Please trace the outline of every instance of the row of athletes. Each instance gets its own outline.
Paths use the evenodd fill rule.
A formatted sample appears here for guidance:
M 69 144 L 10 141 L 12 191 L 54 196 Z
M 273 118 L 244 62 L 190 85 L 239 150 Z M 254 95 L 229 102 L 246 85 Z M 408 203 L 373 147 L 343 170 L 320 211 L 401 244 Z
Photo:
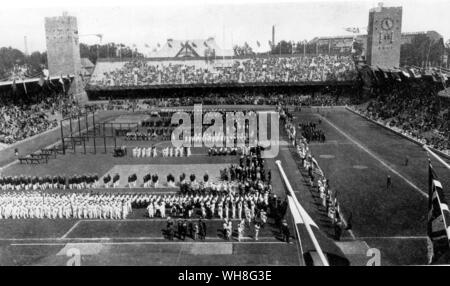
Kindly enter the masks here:
M 248 142 L 250 138 L 256 138 L 256 132 L 252 131 L 246 131 L 241 134 L 227 135 L 220 134 L 216 135 L 211 135 L 207 133 L 203 134 L 195 134 L 193 135 L 183 134 L 183 138 L 181 140 L 183 141 L 183 145 L 188 146 L 202 146 L 203 143 L 206 146 L 224 146 L 228 144 L 232 144 L 236 146 L 240 142 Z M 180 140 L 175 137 L 175 133 L 172 133 L 171 140 L 175 139 Z
M 153 147 L 136 147 L 132 149 L 132 156 L 138 158 L 154 158 L 159 156 L 159 154 L 163 157 L 189 157 L 192 155 L 191 148 L 189 147 L 168 147 L 164 148 L 160 151 L 158 151 L 156 147 L 152 146 Z
M 94 188 L 98 187 L 99 176 L 96 174 L 90 174 L 78 175 L 76 174 L 72 176 L 60 175 L 39 177 L 35 176 L 14 176 L 0 177 L 0 188 L 2 191 L 15 190 L 19 191 L 20 190 L 38 190 L 61 189 L 81 189 Z
M 327 180 L 324 176 L 323 178 L 318 179 L 318 188 L 319 196 L 322 201 L 322 205 L 325 209 L 328 216 L 333 223 L 336 223 L 339 218 L 340 208 L 337 199 L 336 195 L 333 196 L 333 191 L 329 188 Z
M 313 140 L 325 141 L 325 135 L 321 132 L 314 134 L 316 123 L 299 124 L 304 129 L 309 129 L 313 131 L 310 134 L 311 138 L 305 138 L 305 134 L 302 134 L 298 140 L 295 135 L 295 128 L 290 119 L 287 119 L 285 127 L 292 143 L 296 148 L 297 153 L 302 161 L 298 165 L 308 171 L 309 184 L 313 187 L 315 187 L 315 178 L 314 174 L 318 174 L 317 184 L 317 188 L 314 188 L 317 192 L 320 199 L 320 203 L 334 227 L 335 234 L 334 237 L 336 240 L 340 240 L 343 230 L 348 230 L 352 228 L 352 215 L 351 211 L 347 221 L 344 221 L 337 198 L 337 194 L 330 189 L 329 179 L 328 181 L 325 176 L 318 166 L 314 166 L 314 160 L 308 146 L 308 141 Z
M 224 156 L 226 155 L 237 156 L 245 154 L 242 147 L 213 147 L 208 149 L 208 156 Z
M 166 128 L 168 129 L 151 129 L 147 130 L 147 132 L 134 131 L 130 131 L 125 134 L 125 140 L 134 141 L 145 141 L 154 140 L 159 136 L 166 135 L 170 134 L 172 129 Z
M 226 196 L 217 195 L 193 196 L 179 196 L 177 195 L 166 197 L 155 195 L 147 199 L 138 206 L 142 207 L 146 207 L 149 218 L 158 217 L 166 217 L 168 211 L 172 217 L 178 217 L 191 218 L 195 216 L 203 218 L 222 218 L 242 219 L 243 216 L 249 220 L 257 218 L 265 222 L 267 221 L 267 213 L 277 213 L 277 203 L 273 204 L 269 200 L 269 194 L 264 195 Z M 279 206 L 283 205 L 279 202 Z
M 137 196 L 130 194 L 110 194 L 70 193 L 59 194 L 36 191 L 27 191 L 25 192 L 9 192 L 0 194 L 0 219 L 125 219 L 132 211 L 132 204 Z

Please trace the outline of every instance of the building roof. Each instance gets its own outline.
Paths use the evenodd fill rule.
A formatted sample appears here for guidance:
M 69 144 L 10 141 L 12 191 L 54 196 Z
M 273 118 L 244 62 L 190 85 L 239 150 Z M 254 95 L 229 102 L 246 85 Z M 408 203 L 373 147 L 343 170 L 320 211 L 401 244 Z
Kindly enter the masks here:
M 221 49 L 216 43 L 214 38 L 210 38 L 208 39 L 180 40 L 168 39 L 166 43 L 157 51 L 150 54 L 149 57 L 152 58 L 164 58 L 187 57 L 205 57 L 205 55 L 214 51 L 214 52 L 217 57 L 228 56 L 232 56 L 233 51 Z
M 89 69 L 93 68 L 96 66 L 87 58 L 81 58 L 81 64 L 82 68 Z

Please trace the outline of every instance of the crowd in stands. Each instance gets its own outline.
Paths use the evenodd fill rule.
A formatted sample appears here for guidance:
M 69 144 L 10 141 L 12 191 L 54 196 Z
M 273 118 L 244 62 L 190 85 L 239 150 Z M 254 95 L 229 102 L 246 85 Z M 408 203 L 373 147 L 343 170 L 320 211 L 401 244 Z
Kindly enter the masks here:
M 215 65 L 198 67 L 188 61 L 176 63 L 171 62 L 166 64 L 159 62 L 155 63 L 150 61 L 134 60 L 126 63 L 121 67 L 98 74 L 94 73 L 90 84 L 100 86 L 134 86 L 188 84 L 218 84 L 241 83 L 264 83 L 328 81 L 340 81 L 353 80 L 356 76 L 354 61 L 349 57 L 321 55 L 310 57 L 278 57 L 239 59 L 235 59 L 231 65 L 223 66 L 219 63 Z
M 317 106 L 343 106 L 352 104 L 356 100 L 348 96 L 339 96 L 331 94 L 323 94 L 312 96 L 311 95 L 297 94 L 272 93 L 268 94 L 251 94 L 247 92 L 242 92 L 238 93 L 230 92 L 224 96 L 214 93 L 196 96 L 186 96 L 157 98 L 153 98 L 138 100 L 133 99 L 125 100 L 110 100 L 104 103 L 99 102 L 94 104 L 89 105 L 102 110 L 110 110 L 139 111 L 160 108 L 191 106 L 195 104 L 210 105 L 288 105 L 300 107 Z
M 448 99 L 438 97 L 436 93 L 432 88 L 425 86 L 420 86 L 413 88 L 396 89 L 383 92 L 381 90 L 375 99 L 371 100 L 367 106 L 361 106 L 356 110 L 367 117 L 387 126 L 412 138 L 446 153 L 450 155 L 450 104 Z
M 0 80 L 1 81 L 7 81 L 20 80 L 28 77 L 29 75 L 29 66 L 25 65 L 17 65 L 17 64 L 7 72 L 4 75 Z
M 68 96 L 61 92 L 55 92 L 48 95 L 37 94 L 22 96 L 4 96 L 0 98 L 0 143 L 12 144 L 54 128 L 58 126 L 60 119 L 70 117 L 74 118 L 84 113 L 87 109 L 74 101 Z M 91 111 L 97 110 L 98 106 L 93 105 L 88 107 Z
M 0 100 L 0 143 L 11 144 L 24 139 L 35 135 L 55 127 L 59 124 L 56 119 L 52 120 L 50 118 L 50 107 L 49 102 L 43 102 L 36 104 L 28 105 L 30 104 L 14 104 L 1 99 Z

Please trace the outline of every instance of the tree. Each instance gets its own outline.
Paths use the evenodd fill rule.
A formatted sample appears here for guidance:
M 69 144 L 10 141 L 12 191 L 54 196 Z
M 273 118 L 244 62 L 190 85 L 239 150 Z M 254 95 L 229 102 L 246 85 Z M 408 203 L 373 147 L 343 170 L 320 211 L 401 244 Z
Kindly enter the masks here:
M 10 47 L 3 47 L 1 48 L 0 49 L 0 78 L 6 78 L 8 77 L 15 66 L 23 66 L 25 63 L 25 56 L 20 50 Z
M 275 46 L 272 49 L 271 53 L 274 54 L 292 54 L 292 44 L 293 43 L 282 40 Z
M 442 57 L 444 54 L 446 48 L 442 39 L 436 42 L 435 42 L 426 35 L 422 34 L 414 36 L 410 43 L 403 44 L 401 47 L 401 65 L 404 66 L 408 65 L 409 66 L 413 65 L 418 66 L 427 66 L 425 65 L 440 66 L 442 63 Z
M 44 57 L 39 51 L 34 51 L 28 58 L 27 56 L 27 61 L 29 65 L 29 71 L 30 75 L 38 74 L 42 72 L 42 71 L 47 65 L 47 61 L 46 52 Z

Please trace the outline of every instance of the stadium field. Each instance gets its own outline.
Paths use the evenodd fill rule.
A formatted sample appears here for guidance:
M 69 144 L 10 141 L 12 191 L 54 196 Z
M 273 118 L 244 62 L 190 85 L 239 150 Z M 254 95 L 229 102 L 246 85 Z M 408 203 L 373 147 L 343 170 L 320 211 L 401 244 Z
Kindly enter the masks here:
M 338 199 L 346 219 L 352 214 L 352 232 L 343 233 L 342 241 L 363 241 L 366 245 L 380 249 L 382 257 L 382 265 L 426 264 L 426 242 L 427 185 L 428 175 L 426 152 L 418 145 L 343 108 L 304 109 L 294 114 L 296 123 L 321 120 L 320 129 L 324 130 L 327 139 L 325 143 L 311 143 L 310 147 L 334 190 L 338 191 Z M 220 231 L 222 223 L 218 220 L 208 221 L 208 234 L 205 242 L 194 242 L 191 238 L 184 242 L 176 239 L 172 242 L 165 240 L 162 232 L 164 220 L 149 220 L 143 209 L 137 209 L 124 221 L 96 220 L 20 220 L 0 221 L 0 265 L 64 265 L 67 261 L 66 251 L 72 247 L 81 248 L 83 265 L 181 265 L 206 265 L 211 263 L 223 265 L 301 265 L 297 243 L 286 244 L 279 240 L 278 231 L 271 227 L 260 232 L 260 241 L 253 241 L 250 229 L 242 242 L 224 242 Z M 216 169 L 224 164 L 238 163 L 237 156 L 208 156 L 205 148 L 193 148 L 191 157 L 172 158 L 133 158 L 129 152 L 125 157 L 116 158 L 112 156 L 113 141 L 109 140 L 106 154 L 101 143 L 97 143 L 97 153 L 93 154 L 93 141 L 86 141 L 87 154 L 82 153 L 83 146 L 78 145 L 75 152 L 68 150 L 67 154 L 49 160 L 48 164 L 34 165 L 13 164 L 3 170 L 3 175 L 24 175 L 43 176 L 47 175 L 97 173 L 100 177 L 116 168 L 131 165 L 138 167 L 165 165 L 201 166 L 201 173 L 210 165 Z M 317 194 L 305 183 L 305 173 L 297 168 L 297 163 L 286 142 L 282 140 L 277 158 L 266 160 L 266 166 L 271 169 L 274 193 L 284 199 L 285 188 L 274 160 L 280 160 L 300 202 L 324 233 L 332 236 L 334 232 L 329 220 L 318 203 Z M 152 146 L 165 147 L 170 142 L 158 141 L 127 141 L 118 138 L 117 146 Z M 437 161 L 431 160 L 447 192 L 450 181 L 449 173 Z M 141 188 L 98 189 L 102 192 L 145 191 Z M 160 188 L 147 191 L 172 194 L 172 189 Z M 386 178 L 389 174 L 394 184 L 390 190 L 386 190 Z M 403 165 L 406 157 L 410 158 L 408 166 Z M 180 174 L 173 174 L 177 180 Z
M 356 239 L 364 240 L 372 247 L 379 247 L 382 252 L 382 261 L 386 264 L 422 264 L 426 262 L 426 240 L 428 189 L 428 156 L 422 147 L 343 108 L 323 109 L 305 109 L 295 115 L 295 123 L 321 120 L 319 128 L 326 132 L 326 143 L 310 143 L 311 150 L 330 182 L 331 188 L 337 191 L 341 208 L 346 217 L 352 214 L 353 233 Z M 431 160 L 443 184 L 445 192 L 449 194 L 450 177 L 449 170 L 444 168 L 437 160 Z M 386 184 L 388 174 L 392 179 L 392 188 L 388 190 Z M 406 157 L 410 161 L 405 165 Z
M 8 220 L 0 221 L 0 265 L 65 265 L 69 259 L 65 253 L 73 247 L 81 251 L 82 265 L 208 265 L 212 264 L 223 265 L 298 265 L 304 262 L 299 257 L 298 245 L 294 238 L 294 231 L 291 227 L 292 240 L 290 244 L 281 241 L 279 231 L 270 224 L 260 231 L 259 240 L 255 241 L 253 237 L 253 230 L 250 226 L 245 232 L 243 240 L 238 243 L 236 234 L 237 220 L 233 221 L 234 228 L 233 241 L 225 242 L 222 233 L 222 221 L 218 219 L 207 220 L 207 234 L 205 242 L 195 241 L 189 238 L 182 242 L 177 238 L 173 241 L 168 241 L 164 236 L 165 219 L 149 219 L 144 209 L 133 209 L 132 213 L 124 220 L 82 220 L 50 219 Z M 25 175 L 40 176 L 57 174 L 74 175 L 97 173 L 100 177 L 112 170 L 122 170 L 121 179 L 125 181 L 126 166 L 130 166 L 136 170 L 148 167 L 155 168 L 180 165 L 180 172 L 192 171 L 199 175 L 207 171 L 211 179 L 218 174 L 218 170 L 226 165 L 238 162 L 238 156 L 219 156 L 209 157 L 205 148 L 192 148 L 192 157 L 146 158 L 136 158 L 131 156 L 130 150 L 125 157 L 113 157 L 111 142 L 107 142 L 107 152 L 103 153 L 103 146 L 97 146 L 97 153 L 93 154 L 93 140 L 87 142 L 87 154 L 83 154 L 81 145 L 76 146 L 76 153 L 69 149 L 66 154 L 50 159 L 47 164 L 33 165 L 13 164 L 3 170 L 3 176 Z M 161 194 L 174 194 L 173 189 L 163 188 L 152 189 L 136 188 L 122 188 L 114 189 L 97 189 L 96 192 L 149 192 Z M 118 146 L 125 145 L 130 148 L 134 146 L 157 146 L 159 150 L 170 143 L 163 141 L 128 141 L 118 139 Z M 274 192 L 280 197 L 284 197 L 284 186 L 277 170 L 272 168 Z M 172 168 L 176 181 L 181 174 L 175 173 L 177 168 Z M 268 167 L 274 168 L 273 160 L 267 160 Z M 49 192 L 60 192 L 60 190 L 53 190 Z

